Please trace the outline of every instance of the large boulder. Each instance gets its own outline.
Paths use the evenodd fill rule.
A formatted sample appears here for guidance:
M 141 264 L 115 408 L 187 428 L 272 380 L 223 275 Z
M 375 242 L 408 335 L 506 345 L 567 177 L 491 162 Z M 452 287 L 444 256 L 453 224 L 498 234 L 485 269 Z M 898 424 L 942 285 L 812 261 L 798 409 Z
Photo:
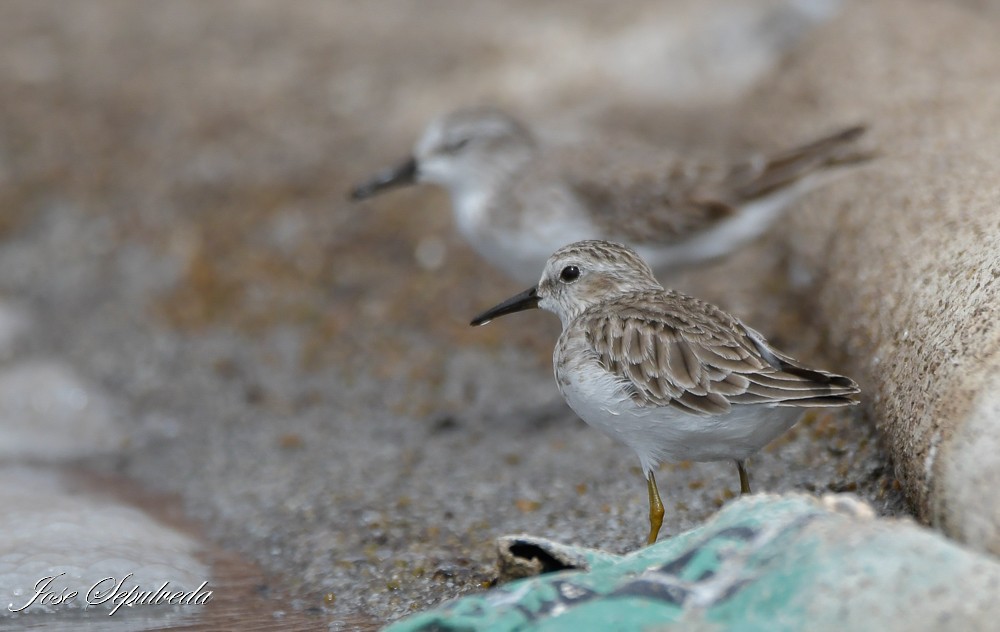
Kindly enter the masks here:
M 1000 554 L 1000 370 L 1000 102 L 1000 24 L 986 6 L 913 0 L 857 0 L 805 42 L 747 99 L 748 137 L 780 146 L 825 125 L 831 126 L 862 121 L 869 123 L 879 144 L 880 159 L 851 178 L 814 193 L 782 228 L 804 293 L 813 303 L 817 321 L 829 330 L 833 345 L 843 351 L 845 372 L 862 380 L 867 405 L 886 439 L 900 481 L 920 517 L 971 545 Z

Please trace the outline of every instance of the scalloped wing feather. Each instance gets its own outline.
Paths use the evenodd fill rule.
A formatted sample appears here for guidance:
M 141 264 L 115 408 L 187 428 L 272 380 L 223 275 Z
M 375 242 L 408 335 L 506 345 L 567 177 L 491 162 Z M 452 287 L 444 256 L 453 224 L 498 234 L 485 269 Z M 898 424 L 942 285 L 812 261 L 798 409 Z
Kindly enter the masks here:
M 792 358 L 772 350 L 760 336 L 742 325 L 740 321 L 713 306 L 675 292 L 632 293 L 583 313 L 577 321 L 601 365 L 623 380 L 634 403 L 643 407 L 671 406 L 692 414 L 710 415 L 727 413 L 733 405 L 760 404 L 782 406 L 840 406 L 856 403 L 857 385 L 848 378 L 804 367 Z

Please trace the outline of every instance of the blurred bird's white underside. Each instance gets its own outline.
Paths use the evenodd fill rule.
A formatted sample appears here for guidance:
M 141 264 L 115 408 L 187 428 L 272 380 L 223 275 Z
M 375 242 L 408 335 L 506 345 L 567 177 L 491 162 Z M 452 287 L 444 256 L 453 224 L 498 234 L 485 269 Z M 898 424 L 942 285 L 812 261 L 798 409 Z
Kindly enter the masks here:
M 585 219 L 590 214 L 567 192 L 553 191 L 548 205 L 524 214 L 525 225 L 498 226 L 488 207 L 490 197 L 484 192 L 471 187 L 453 191 L 452 201 L 458 231 L 479 255 L 520 283 L 533 284 L 537 282 L 547 260 L 552 253 L 567 244 L 588 239 L 607 239 L 608 235 Z M 791 202 L 819 183 L 820 177 L 807 177 L 795 184 L 745 205 L 729 219 L 721 222 L 710 229 L 674 244 L 656 245 L 632 245 L 639 254 L 654 269 L 662 271 L 691 265 L 721 257 L 762 236 L 773 224 Z

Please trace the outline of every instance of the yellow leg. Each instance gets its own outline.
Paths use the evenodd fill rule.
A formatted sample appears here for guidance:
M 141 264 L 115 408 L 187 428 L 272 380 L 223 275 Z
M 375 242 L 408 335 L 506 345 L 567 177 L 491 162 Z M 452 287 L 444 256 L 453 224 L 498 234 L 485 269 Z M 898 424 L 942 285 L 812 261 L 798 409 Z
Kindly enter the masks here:
M 746 460 L 736 460 L 736 464 L 738 469 L 741 487 L 741 494 L 750 494 L 751 492 L 748 473 L 746 469 Z
M 647 477 L 649 504 L 650 508 L 649 512 L 650 528 L 647 544 L 650 545 L 656 542 L 658 533 L 662 525 L 662 521 L 664 514 L 664 509 L 652 471 L 649 471 Z

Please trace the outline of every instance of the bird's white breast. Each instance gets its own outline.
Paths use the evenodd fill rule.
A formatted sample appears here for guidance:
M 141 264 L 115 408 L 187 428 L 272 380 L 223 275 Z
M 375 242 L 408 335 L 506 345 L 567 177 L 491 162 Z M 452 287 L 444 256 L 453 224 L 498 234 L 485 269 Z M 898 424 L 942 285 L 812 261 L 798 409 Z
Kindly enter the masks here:
M 552 253 L 568 243 L 602 236 L 572 197 L 557 186 L 547 190 L 533 188 L 521 197 L 505 196 L 474 188 L 461 189 L 452 191 L 452 202 L 456 225 L 463 238 L 487 261 L 521 283 L 532 284 L 537 282 L 547 260 Z

